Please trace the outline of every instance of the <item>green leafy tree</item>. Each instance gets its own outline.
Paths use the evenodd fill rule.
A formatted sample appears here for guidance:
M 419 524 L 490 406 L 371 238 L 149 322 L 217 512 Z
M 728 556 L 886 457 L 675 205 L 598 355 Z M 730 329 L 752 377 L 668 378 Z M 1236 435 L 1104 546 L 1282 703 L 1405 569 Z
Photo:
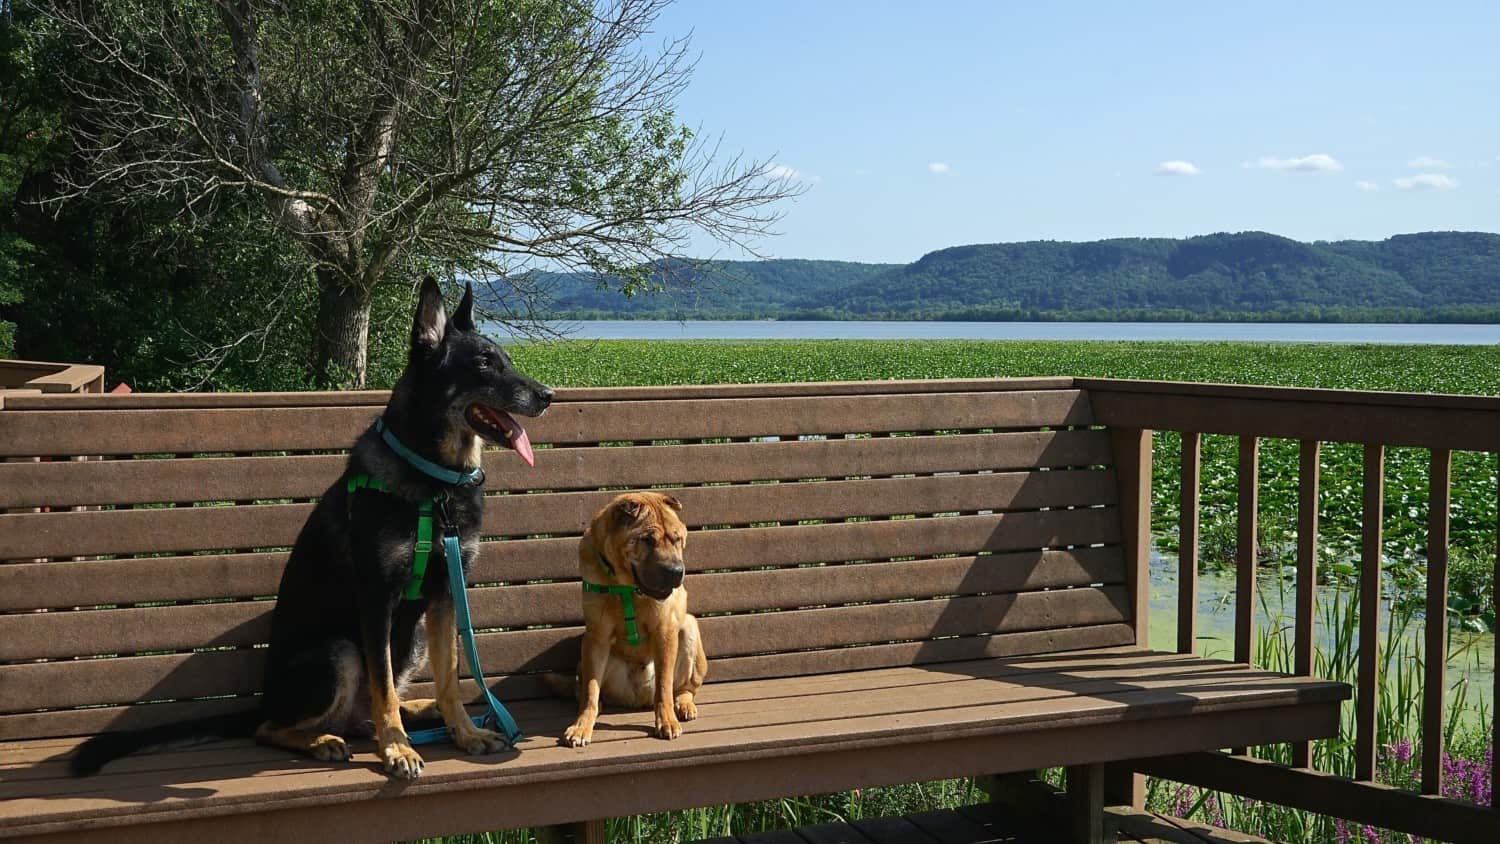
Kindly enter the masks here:
M 80 58 L 63 66 L 60 78 L 76 112 L 68 124 L 78 163 L 47 201 L 59 207 L 87 199 L 129 205 L 171 203 L 186 221 L 215 218 L 229 209 L 294 246 L 307 271 L 278 278 L 286 288 L 311 287 L 312 383 L 361 387 L 370 379 L 369 325 L 385 286 L 409 286 L 416 273 L 434 268 L 500 286 L 505 294 L 490 297 L 523 314 L 531 305 L 523 271 L 533 262 L 620 279 L 626 291 L 650 285 L 650 262 L 677 254 L 696 231 L 742 246 L 765 232 L 775 218 L 774 202 L 795 192 L 759 161 L 721 160 L 676 120 L 671 105 L 691 74 L 682 40 L 651 52 L 640 47 L 666 0 L 310 0 L 293 4 L 265 0 L 50 0 L 45 17 Z M 220 345 L 234 348 L 252 341 L 253 332 Z M 291 288 L 275 302 L 309 296 Z

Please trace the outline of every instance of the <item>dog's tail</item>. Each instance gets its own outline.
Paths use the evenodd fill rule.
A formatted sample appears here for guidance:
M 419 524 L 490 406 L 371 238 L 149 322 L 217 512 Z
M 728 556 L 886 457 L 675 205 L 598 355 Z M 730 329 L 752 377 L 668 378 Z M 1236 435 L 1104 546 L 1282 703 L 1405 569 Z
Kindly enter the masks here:
M 577 680 L 575 675 L 557 672 L 549 672 L 542 675 L 542 680 L 550 692 L 559 697 L 573 698 L 577 697 Z
M 165 744 L 189 740 L 246 737 L 251 736 L 263 718 L 257 708 L 249 710 L 138 730 L 99 734 L 84 742 L 69 763 L 69 771 L 75 778 L 97 773 L 103 765 L 128 754 Z

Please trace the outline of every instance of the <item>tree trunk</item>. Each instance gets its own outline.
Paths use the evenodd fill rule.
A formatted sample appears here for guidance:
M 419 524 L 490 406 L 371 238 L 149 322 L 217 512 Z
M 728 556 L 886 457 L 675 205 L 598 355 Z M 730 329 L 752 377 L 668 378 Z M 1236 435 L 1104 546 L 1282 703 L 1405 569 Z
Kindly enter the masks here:
M 320 271 L 320 294 L 315 326 L 313 375 L 317 386 L 323 389 L 361 389 L 365 388 L 368 358 L 368 338 L 371 302 L 368 294 L 323 277 Z

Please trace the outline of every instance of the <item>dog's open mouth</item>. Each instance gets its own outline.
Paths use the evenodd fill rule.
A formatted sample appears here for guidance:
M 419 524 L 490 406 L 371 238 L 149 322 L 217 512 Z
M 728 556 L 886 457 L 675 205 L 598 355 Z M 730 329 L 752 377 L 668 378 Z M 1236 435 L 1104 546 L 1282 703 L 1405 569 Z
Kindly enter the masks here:
M 533 466 L 535 461 L 533 450 L 525 429 L 509 414 L 501 410 L 476 403 L 469 406 L 466 412 L 467 422 L 474 431 L 485 440 L 514 449 L 528 465 Z

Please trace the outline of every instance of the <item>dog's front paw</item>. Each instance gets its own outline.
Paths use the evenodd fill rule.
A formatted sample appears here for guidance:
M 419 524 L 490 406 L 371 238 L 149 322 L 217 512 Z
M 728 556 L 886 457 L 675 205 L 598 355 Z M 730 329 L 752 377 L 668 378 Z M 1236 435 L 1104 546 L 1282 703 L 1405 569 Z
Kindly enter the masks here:
M 578 748 L 586 746 L 590 743 L 592 734 L 592 724 L 580 720 L 567 728 L 560 742 L 565 746 Z
M 478 755 L 496 753 L 508 746 L 508 742 L 504 736 L 497 732 L 490 730 L 470 726 L 466 729 L 452 731 L 453 743 L 470 755 Z
M 337 735 L 326 734 L 316 738 L 308 748 L 308 754 L 319 761 L 348 761 L 352 758 L 352 754 L 345 740 Z
M 403 741 L 390 743 L 380 748 L 380 754 L 385 772 L 395 778 L 408 780 L 417 778 L 421 773 L 425 763 L 420 755 L 407 743 Z
M 677 738 L 681 733 L 681 725 L 673 712 L 669 709 L 661 708 L 656 713 L 655 735 L 659 738 L 669 740 Z
M 693 698 L 689 695 L 684 694 L 679 696 L 675 702 L 674 710 L 677 717 L 680 721 L 694 721 L 698 716 L 698 712 Z

